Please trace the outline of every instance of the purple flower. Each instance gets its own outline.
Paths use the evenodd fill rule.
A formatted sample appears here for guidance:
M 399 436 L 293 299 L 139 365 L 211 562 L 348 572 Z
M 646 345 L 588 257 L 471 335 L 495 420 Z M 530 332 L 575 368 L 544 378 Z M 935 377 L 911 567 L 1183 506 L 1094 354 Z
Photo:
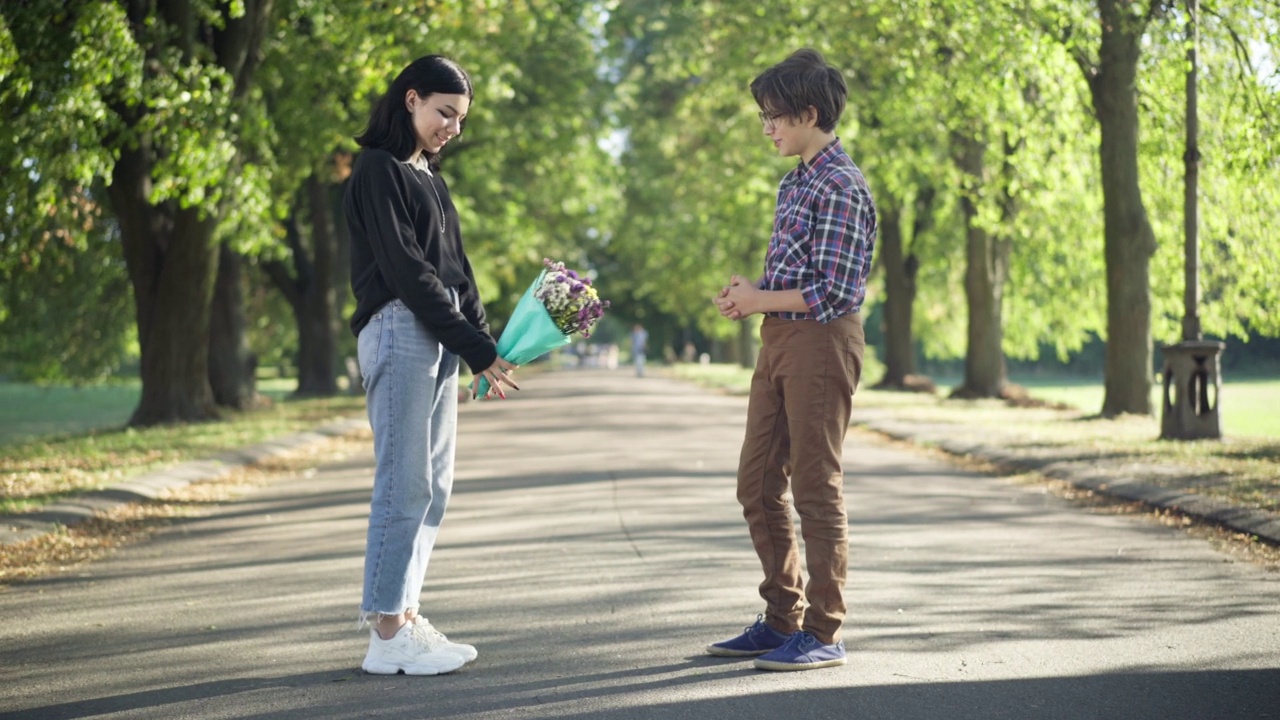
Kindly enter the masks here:
M 563 263 L 544 258 L 545 276 L 540 287 L 535 293 L 535 297 L 543 302 L 562 332 L 566 334 L 580 333 L 585 337 L 589 337 L 596 323 L 602 316 L 609 303 L 597 297 L 590 278 L 584 277 L 574 270 L 566 268 Z M 559 286 L 560 282 L 567 285 L 562 291 Z

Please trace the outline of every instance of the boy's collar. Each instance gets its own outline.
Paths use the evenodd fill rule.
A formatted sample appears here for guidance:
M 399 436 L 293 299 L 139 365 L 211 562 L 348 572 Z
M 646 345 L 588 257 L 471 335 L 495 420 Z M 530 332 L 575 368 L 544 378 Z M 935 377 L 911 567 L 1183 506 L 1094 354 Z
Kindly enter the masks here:
M 840 138 L 836 137 L 814 156 L 810 162 L 806 164 L 802 159 L 798 166 L 799 174 L 804 175 L 808 173 L 812 170 L 825 164 L 838 154 L 841 148 Z

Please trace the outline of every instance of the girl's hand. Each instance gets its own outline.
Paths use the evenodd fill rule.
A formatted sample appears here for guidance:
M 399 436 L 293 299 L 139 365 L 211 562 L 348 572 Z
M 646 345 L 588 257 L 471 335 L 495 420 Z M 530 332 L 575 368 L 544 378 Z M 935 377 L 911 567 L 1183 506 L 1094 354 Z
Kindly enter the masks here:
M 478 395 L 480 379 L 484 379 L 490 384 L 485 396 L 486 399 L 491 397 L 496 393 L 501 399 L 507 399 L 503 386 L 509 386 L 517 391 L 521 388 L 513 381 L 512 375 L 518 366 L 498 357 L 492 365 L 481 373 L 474 376 L 471 385 L 473 400 Z

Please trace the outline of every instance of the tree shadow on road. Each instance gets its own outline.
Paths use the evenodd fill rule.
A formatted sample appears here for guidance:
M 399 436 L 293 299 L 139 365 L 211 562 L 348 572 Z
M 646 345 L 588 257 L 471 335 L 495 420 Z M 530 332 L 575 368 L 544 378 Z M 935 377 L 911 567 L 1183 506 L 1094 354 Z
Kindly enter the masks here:
M 901 675 L 903 683 L 858 686 L 856 665 L 801 674 L 762 673 L 741 662 L 724 663 L 698 657 L 669 664 L 619 671 L 504 683 L 501 677 L 485 681 L 485 668 L 432 678 L 370 676 L 351 670 L 211 681 L 1 712 L 0 720 L 71 720 L 111 714 L 134 718 L 206 717 L 342 719 L 372 717 L 388 719 L 517 717 L 527 719 L 579 717 L 597 720 L 636 720 L 640 718 L 843 718 L 909 720 L 996 720 L 1110 718 L 1130 720 L 1200 720 L 1275 717 L 1280 670 L 1153 671 L 1133 670 L 1083 676 L 936 682 Z

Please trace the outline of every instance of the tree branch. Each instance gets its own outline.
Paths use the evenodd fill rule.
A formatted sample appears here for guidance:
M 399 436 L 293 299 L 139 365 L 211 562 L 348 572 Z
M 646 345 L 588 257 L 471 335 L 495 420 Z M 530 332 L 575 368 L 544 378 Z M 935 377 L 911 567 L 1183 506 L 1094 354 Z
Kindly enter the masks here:
M 1156 20 L 1161 18 L 1166 15 L 1173 2 L 1166 3 L 1164 0 L 1151 0 L 1144 18 L 1144 27 L 1148 26 Z
M 234 83 L 233 94 L 237 97 L 241 97 L 251 84 L 252 75 L 263 58 L 261 46 L 273 7 L 273 0 L 247 0 L 243 15 L 236 17 L 224 16 L 224 28 L 214 30 L 212 46 L 219 65 L 231 75 Z
M 285 221 L 286 241 L 292 252 L 295 272 L 291 274 L 286 262 L 279 260 L 273 260 L 263 263 L 262 267 L 273 284 L 280 290 L 292 307 L 297 307 L 302 301 L 308 281 L 306 275 L 307 263 L 295 217 L 291 214 Z
M 1009 9 L 1013 14 L 1038 27 L 1047 36 L 1054 39 L 1064 47 L 1073 60 L 1079 67 L 1087 80 L 1091 80 L 1097 73 L 1097 65 L 1083 48 L 1073 41 L 1076 30 L 1075 25 L 1069 23 L 1061 26 L 1050 24 L 1048 20 L 1043 14 L 1020 10 L 1010 4 Z
M 284 296 L 291 307 L 296 307 L 301 301 L 301 294 L 298 289 L 284 262 L 280 260 L 271 260 L 261 264 L 262 268 L 271 282 Z
M 1241 86 L 1247 98 L 1253 99 L 1261 116 L 1265 116 L 1265 107 L 1256 85 L 1249 82 L 1253 72 L 1253 65 L 1247 44 L 1230 24 L 1225 16 L 1210 5 L 1201 5 L 1201 12 L 1217 18 L 1231 38 L 1237 65 L 1239 70 L 1238 75 Z M 1251 83 L 1254 87 L 1250 88 Z

